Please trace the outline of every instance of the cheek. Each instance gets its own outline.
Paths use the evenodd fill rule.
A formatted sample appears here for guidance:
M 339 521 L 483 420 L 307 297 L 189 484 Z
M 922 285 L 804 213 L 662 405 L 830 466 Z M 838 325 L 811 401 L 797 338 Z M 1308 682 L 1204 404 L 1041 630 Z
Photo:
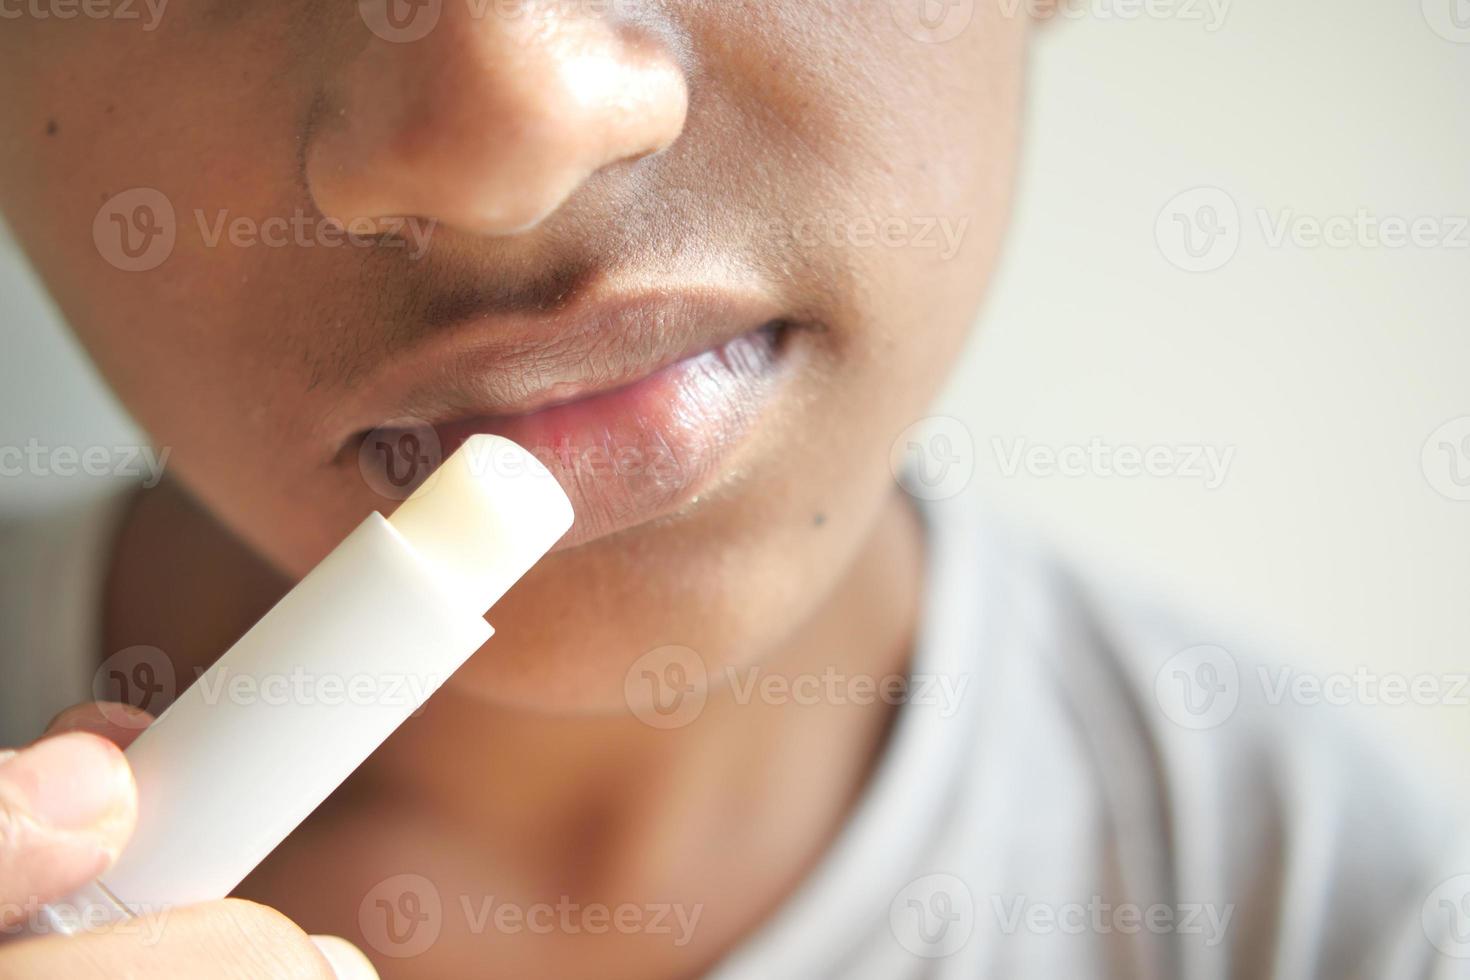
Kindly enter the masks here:
M 924 394 L 933 386 L 969 326 L 999 251 L 1014 171 L 1027 21 L 1001 13 L 1002 5 L 978 4 L 964 31 L 939 43 L 919 40 L 904 28 L 903 3 L 861 4 L 838 24 L 822 5 L 777 5 L 778 29 L 751 33 L 746 42 L 765 62 L 745 101 L 769 108 L 773 121 L 757 143 L 777 153 L 786 191 L 762 201 L 779 241 L 826 291 L 816 302 L 839 334 L 852 368 L 873 381 L 861 395 L 875 408 L 882 392 L 898 387 Z
M 241 357 L 269 345 L 271 282 L 282 282 L 265 250 L 240 250 L 205 241 L 198 227 L 222 214 L 244 219 L 279 213 L 279 172 L 290 172 L 290 100 L 262 91 L 283 66 L 264 60 L 258 51 L 280 51 L 274 43 L 241 43 L 191 20 L 192 8 L 178 3 L 147 33 L 115 23 L 68 21 L 64 32 L 41 25 L 20 70 L 31 76 L 28 99 L 9 102 L 4 124 L 11 133 L 53 133 L 23 138 L 2 156 L 4 210 L 77 334 L 139 421 L 162 440 L 188 439 L 174 427 L 207 416 L 218 401 L 239 395 L 230 385 L 249 372 Z M 257 39 L 270 42 L 268 24 Z
M 207 5 L 178 4 L 149 33 L 129 32 L 115 24 L 67 22 L 65 32 L 36 25 L 7 70 L 27 76 L 26 97 L 6 101 L 0 123 L 19 138 L 0 142 L 0 203 L 63 313 L 131 414 L 156 442 L 171 449 L 171 468 L 229 524 L 287 571 L 303 572 L 347 529 L 360 505 L 344 506 L 338 489 L 302 478 L 323 464 L 311 431 L 330 410 L 329 401 L 310 396 L 321 361 L 317 344 L 330 327 L 352 318 L 334 314 L 328 299 L 357 291 L 362 263 L 338 250 L 293 247 L 292 220 L 316 218 L 299 182 L 298 135 L 315 85 L 304 73 L 315 63 L 295 49 L 305 43 L 286 5 L 264 3 L 250 13 L 247 33 L 201 16 Z M 161 260 L 150 262 L 149 233 L 161 227 L 167 236 Z

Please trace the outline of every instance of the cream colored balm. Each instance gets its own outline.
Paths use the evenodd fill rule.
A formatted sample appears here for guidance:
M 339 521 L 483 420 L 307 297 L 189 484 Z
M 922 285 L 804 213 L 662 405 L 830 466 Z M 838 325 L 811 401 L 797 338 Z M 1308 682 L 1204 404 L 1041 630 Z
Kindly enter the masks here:
M 46 909 L 46 925 L 64 933 L 180 905 L 224 898 L 494 633 L 483 615 L 572 527 L 573 509 L 555 479 L 528 451 L 493 434 L 468 439 L 389 519 L 374 512 L 185 692 L 126 750 L 140 794 L 137 830 L 115 864 L 93 885 Z

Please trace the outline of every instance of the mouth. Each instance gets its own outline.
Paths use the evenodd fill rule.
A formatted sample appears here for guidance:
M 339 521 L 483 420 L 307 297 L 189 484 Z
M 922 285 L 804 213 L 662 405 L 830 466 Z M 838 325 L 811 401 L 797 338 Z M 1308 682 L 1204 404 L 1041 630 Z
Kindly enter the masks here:
M 384 367 L 362 387 L 377 403 L 361 409 L 371 423 L 353 428 L 337 456 L 356 463 L 370 486 L 387 497 L 403 500 L 439 463 L 473 435 L 490 432 L 518 443 L 545 464 L 572 500 L 577 522 L 559 547 L 570 547 L 677 512 L 716 487 L 736 467 L 741 449 L 787 373 L 796 322 L 781 316 L 765 298 L 713 290 L 664 291 L 601 302 L 587 300 L 547 314 L 469 319 Z

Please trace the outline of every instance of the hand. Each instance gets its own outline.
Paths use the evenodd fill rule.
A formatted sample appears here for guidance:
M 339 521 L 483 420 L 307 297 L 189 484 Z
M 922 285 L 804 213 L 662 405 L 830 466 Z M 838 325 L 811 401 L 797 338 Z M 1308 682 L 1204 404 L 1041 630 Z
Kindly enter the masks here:
M 17 937 L 0 948 L 0 979 L 41 977 L 92 978 L 128 976 L 198 980 L 256 977 L 353 980 L 377 977 L 364 955 L 340 937 L 310 937 L 281 913 L 247 901 L 227 900 L 171 909 L 142 926 L 135 920 L 72 936 L 23 937 L 27 921 L 41 904 L 62 898 L 104 872 L 132 834 L 137 812 L 136 790 L 122 747 L 132 740 L 152 719 L 128 706 L 87 704 L 68 709 L 51 722 L 46 737 L 18 751 L 0 750 L 0 929 Z

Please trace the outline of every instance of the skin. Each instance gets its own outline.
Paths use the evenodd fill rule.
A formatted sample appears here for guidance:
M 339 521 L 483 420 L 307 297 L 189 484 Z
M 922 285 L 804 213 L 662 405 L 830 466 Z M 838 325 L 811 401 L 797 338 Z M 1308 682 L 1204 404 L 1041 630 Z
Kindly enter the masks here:
M 742 705 L 717 684 L 699 721 L 673 731 L 654 730 L 628 712 L 623 681 L 639 657 L 672 643 L 692 648 L 712 675 L 751 664 L 792 677 L 834 666 L 854 676 L 900 674 L 910 652 L 921 581 L 922 534 L 887 465 L 891 443 L 924 410 L 966 335 L 999 247 L 1013 169 L 1026 22 L 983 3 L 958 37 L 928 44 L 905 31 L 904 3 L 806 0 L 529 3 L 483 17 L 447 0 L 433 29 L 413 43 L 378 38 L 350 4 L 171 2 L 154 30 L 113 20 L 18 17 L 0 33 L 0 207 L 88 353 L 152 441 L 170 449 L 168 478 L 134 505 L 114 551 L 102 655 L 140 642 L 164 649 L 182 677 L 205 665 L 371 511 L 392 508 L 342 451 L 348 409 L 373 403 L 374 379 L 430 340 L 430 311 L 489 281 L 548 311 L 596 290 L 718 278 L 758 292 L 788 320 L 779 381 L 709 483 L 626 526 L 581 534 L 542 563 L 493 612 L 498 637 L 247 883 L 243 893 L 280 909 L 308 930 L 348 935 L 390 976 L 507 975 L 686 977 L 708 967 L 772 913 L 829 844 L 880 751 L 891 711 L 885 704 Z M 675 947 L 666 936 L 473 933 L 457 910 L 456 895 L 605 904 L 675 902 L 704 908 L 692 942 Z M 434 222 L 429 249 L 208 244 L 194 212 L 252 219 L 329 216 L 381 235 L 407 216 Z M 379 881 L 408 869 L 434 880 L 448 907 L 440 941 L 414 959 L 389 958 L 362 928 L 357 906 Z M 144 272 L 116 268 L 92 234 L 99 205 L 134 186 L 159 189 L 175 208 L 178 238 L 166 261 Z M 897 219 L 898 241 L 816 233 L 834 219 Z M 953 254 L 913 239 L 935 220 L 964 231 Z

